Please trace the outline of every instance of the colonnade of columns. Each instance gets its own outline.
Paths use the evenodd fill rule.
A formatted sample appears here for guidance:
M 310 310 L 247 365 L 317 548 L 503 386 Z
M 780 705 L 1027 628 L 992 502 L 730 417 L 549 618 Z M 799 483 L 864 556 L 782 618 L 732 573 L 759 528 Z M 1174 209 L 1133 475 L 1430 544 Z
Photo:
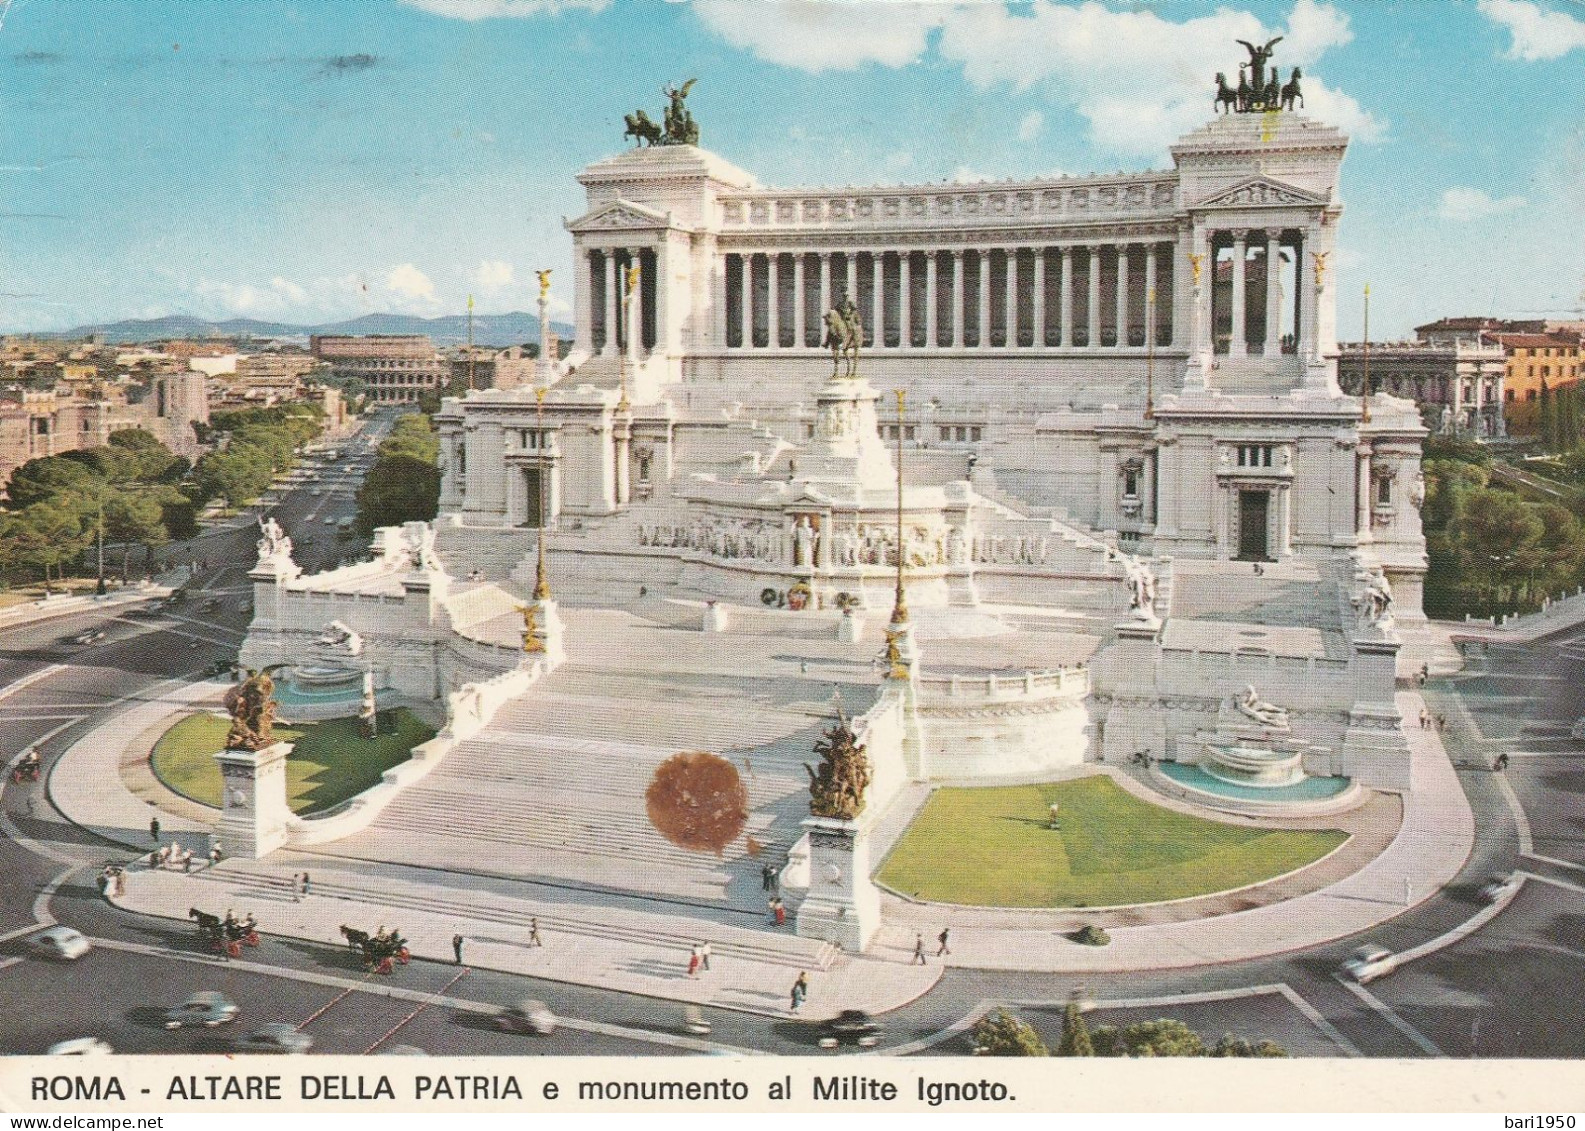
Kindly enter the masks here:
M 866 332 L 866 348 L 984 348 L 1145 349 L 1153 331 L 1157 348 L 1178 344 L 1172 297 L 1174 244 L 1164 240 L 1117 244 L 841 252 L 734 252 L 723 255 L 717 274 L 715 341 L 728 349 L 816 348 L 824 338 L 822 315 L 846 294 L 857 303 Z
M 1313 304 L 1306 304 L 1303 267 L 1304 241 L 1302 234 L 1293 230 L 1239 228 L 1207 232 L 1215 269 L 1211 315 L 1216 353 L 1237 357 L 1294 354 L 1313 340 Z M 1290 284 L 1284 282 L 1285 260 L 1293 265 Z
M 591 349 L 603 356 L 613 356 L 625 351 L 635 360 L 656 344 L 655 302 L 656 298 L 655 252 L 648 248 L 634 247 L 590 251 L 585 255 L 591 323 Z M 640 283 L 632 299 L 630 314 L 626 297 L 626 271 L 633 266 L 640 267 Z M 641 332 L 633 334 L 628 324 L 629 319 Z

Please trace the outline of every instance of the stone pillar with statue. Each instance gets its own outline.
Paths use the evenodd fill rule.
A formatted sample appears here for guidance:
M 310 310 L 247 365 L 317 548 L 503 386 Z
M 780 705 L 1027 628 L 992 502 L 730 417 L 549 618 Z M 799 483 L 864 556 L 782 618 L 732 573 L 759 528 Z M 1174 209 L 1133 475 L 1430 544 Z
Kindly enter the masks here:
M 869 822 L 863 819 L 872 772 L 864 745 L 859 743 L 840 708 L 836 723 L 813 748 L 822 759 L 818 769 L 805 765 L 810 778 L 810 815 L 803 822 L 809 845 L 808 891 L 797 910 L 796 925 L 798 935 L 823 939 L 851 953 L 862 953 L 880 927 L 880 897 L 870 877 Z
M 272 732 L 274 715 L 273 681 L 267 671 L 249 672 L 248 677 L 228 692 L 223 702 L 233 718 L 224 749 L 215 755 L 222 774 L 222 814 L 214 837 L 223 845 L 227 855 L 245 859 L 260 859 L 285 844 L 291 816 L 286 797 L 285 767 L 292 745 L 274 740 Z

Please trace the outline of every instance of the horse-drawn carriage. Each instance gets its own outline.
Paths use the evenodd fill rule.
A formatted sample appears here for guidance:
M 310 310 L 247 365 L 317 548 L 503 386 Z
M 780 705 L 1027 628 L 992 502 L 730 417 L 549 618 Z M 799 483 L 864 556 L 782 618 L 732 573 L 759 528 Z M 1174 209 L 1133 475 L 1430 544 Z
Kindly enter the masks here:
M 256 929 L 256 921 L 251 914 L 240 920 L 234 917 L 229 911 L 224 918 L 190 907 L 189 918 L 195 921 L 200 942 L 216 953 L 222 953 L 232 958 L 240 958 L 244 946 L 257 947 L 260 943 L 260 937 Z
M 391 975 L 395 964 L 407 965 L 410 960 L 410 952 L 403 937 L 394 929 L 387 931 L 382 927 L 372 935 L 342 924 L 340 931 L 351 949 L 359 951 L 364 969 L 383 975 Z

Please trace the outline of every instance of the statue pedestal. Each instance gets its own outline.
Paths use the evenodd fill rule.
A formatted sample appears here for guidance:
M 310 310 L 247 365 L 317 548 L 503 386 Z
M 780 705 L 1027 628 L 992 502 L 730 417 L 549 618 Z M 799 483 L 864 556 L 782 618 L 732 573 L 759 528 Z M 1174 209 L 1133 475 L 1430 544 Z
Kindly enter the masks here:
M 809 816 L 802 823 L 809 842 L 809 889 L 797 912 L 796 929 L 799 936 L 823 939 L 853 954 L 863 953 L 880 927 L 880 897 L 870 878 L 868 830 L 858 822 Z
M 880 437 L 876 406 L 880 394 L 861 377 L 843 378 L 833 377 L 817 393 L 814 435 L 798 456 L 798 480 L 835 481 L 875 490 L 885 489 L 896 481 L 890 455 Z
M 215 755 L 222 773 L 222 815 L 215 835 L 226 856 L 259 860 L 285 844 L 290 813 L 287 803 L 285 781 L 286 760 L 293 747 L 290 743 L 278 742 L 259 751 L 223 750 Z

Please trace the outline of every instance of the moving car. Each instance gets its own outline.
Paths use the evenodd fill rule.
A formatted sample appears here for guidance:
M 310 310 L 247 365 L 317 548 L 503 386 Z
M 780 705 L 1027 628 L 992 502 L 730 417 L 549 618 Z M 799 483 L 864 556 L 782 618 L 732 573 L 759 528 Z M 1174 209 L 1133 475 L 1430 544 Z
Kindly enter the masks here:
M 874 1047 L 878 1042 L 883 1026 L 867 1012 L 850 1008 L 821 1023 L 817 1030 L 819 1047 L 824 1048 L 834 1048 L 841 1044 L 851 1044 L 866 1048 Z
M 314 1039 L 285 1022 L 272 1022 L 236 1040 L 234 1047 L 239 1052 L 290 1054 L 305 1054 L 310 1050 Z
M 93 1037 L 80 1037 L 59 1042 L 49 1047 L 46 1055 L 59 1056 L 110 1055 L 115 1051 L 106 1041 Z
M 236 1020 L 239 1007 L 222 994 L 214 991 L 201 991 L 193 994 L 183 1003 L 165 1012 L 163 1024 L 168 1031 L 189 1026 L 199 1026 L 211 1028 Z
M 1504 876 L 1494 876 L 1479 890 L 1480 897 L 1485 901 L 1491 903 L 1501 902 L 1509 898 L 1518 891 L 1523 882 L 1523 878 L 1517 871 Z
M 1358 983 L 1363 984 L 1390 973 L 1396 969 L 1399 963 L 1398 957 L 1383 947 L 1373 944 L 1366 944 L 1355 949 L 1343 966 L 1343 973 Z
M 79 932 L 69 927 L 57 926 L 48 929 L 30 938 L 27 945 L 37 955 L 59 960 L 74 960 L 88 953 L 91 949 L 91 943 Z
M 552 1034 L 557 1024 L 557 1018 L 545 1004 L 536 1000 L 524 1000 L 513 1006 L 503 1010 L 495 1016 L 495 1022 L 498 1028 L 507 1032 L 530 1033 L 543 1036 Z
M 76 645 L 86 645 L 95 643 L 103 639 L 106 634 L 104 630 L 95 628 L 86 630 L 70 638 L 69 643 Z

